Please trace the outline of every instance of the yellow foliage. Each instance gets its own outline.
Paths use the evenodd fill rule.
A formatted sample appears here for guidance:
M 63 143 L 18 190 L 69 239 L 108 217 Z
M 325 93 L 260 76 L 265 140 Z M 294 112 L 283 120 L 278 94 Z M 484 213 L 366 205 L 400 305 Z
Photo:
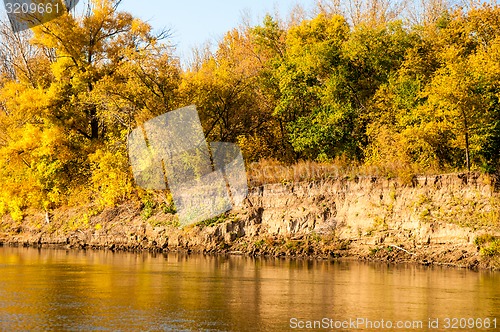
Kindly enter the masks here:
M 128 159 L 126 153 L 121 151 L 113 152 L 98 149 L 94 154 L 89 155 L 89 159 L 91 163 L 92 174 L 91 179 L 91 185 L 94 191 L 94 196 L 99 207 L 113 206 L 118 203 L 130 197 L 133 188 L 131 176 L 128 167 Z

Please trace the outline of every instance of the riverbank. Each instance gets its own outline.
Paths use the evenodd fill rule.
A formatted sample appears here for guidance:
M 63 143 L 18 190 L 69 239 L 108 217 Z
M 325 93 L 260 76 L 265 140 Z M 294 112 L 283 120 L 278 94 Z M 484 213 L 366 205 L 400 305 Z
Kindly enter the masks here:
M 435 176 L 415 177 L 410 184 L 402 184 L 398 180 L 372 177 L 335 179 L 289 184 L 272 184 L 252 188 L 243 205 L 221 217 L 182 229 L 177 228 L 175 214 L 169 209 L 130 202 L 98 212 L 88 209 L 67 208 L 55 210 L 50 216 L 42 213 L 33 213 L 20 222 L 15 222 L 8 216 L 3 217 L 0 227 L 0 242 L 5 244 L 41 247 L 54 246 L 72 248 L 123 250 L 178 251 L 318 258 L 323 259 L 350 259 L 393 262 L 415 262 L 427 265 L 444 265 L 468 268 L 500 269 L 500 199 L 494 179 L 484 175 L 449 174 Z

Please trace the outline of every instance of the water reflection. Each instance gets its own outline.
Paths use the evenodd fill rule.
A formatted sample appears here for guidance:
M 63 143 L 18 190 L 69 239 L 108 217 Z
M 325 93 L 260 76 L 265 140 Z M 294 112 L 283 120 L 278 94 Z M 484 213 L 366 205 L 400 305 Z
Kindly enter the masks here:
M 428 268 L 412 265 L 397 266 L 378 264 L 298 260 L 170 254 L 142 254 L 82 251 L 46 250 L 0 247 L 0 328 L 7 330 L 92 330 L 253 331 L 257 330 L 274 331 L 289 330 L 292 316 L 300 320 L 319 320 L 325 317 L 337 320 L 354 319 L 361 317 L 373 320 L 422 320 L 426 325 L 429 317 L 499 317 L 500 299 L 500 273 L 480 272 L 442 268 Z

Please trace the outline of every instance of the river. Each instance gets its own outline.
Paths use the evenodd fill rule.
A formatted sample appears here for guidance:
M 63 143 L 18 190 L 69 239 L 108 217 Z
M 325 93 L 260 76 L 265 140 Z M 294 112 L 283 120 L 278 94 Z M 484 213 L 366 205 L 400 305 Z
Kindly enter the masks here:
M 280 331 L 305 330 L 309 327 L 319 330 L 413 330 L 447 330 L 455 325 L 460 330 L 500 330 L 500 273 L 413 265 L 393 265 L 369 263 L 218 256 L 188 255 L 184 254 L 116 253 L 109 251 L 81 251 L 0 247 L 0 329 L 7 331 L 23 330 L 120 331 L 148 330 L 153 331 Z

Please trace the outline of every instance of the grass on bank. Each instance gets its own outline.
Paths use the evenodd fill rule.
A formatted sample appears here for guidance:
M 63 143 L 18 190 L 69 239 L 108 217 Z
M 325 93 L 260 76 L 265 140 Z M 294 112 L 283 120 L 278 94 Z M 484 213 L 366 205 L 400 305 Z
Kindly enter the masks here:
M 260 161 L 247 164 L 247 173 L 249 186 L 252 187 L 268 184 L 278 183 L 287 184 L 297 182 L 304 182 L 348 177 L 347 178 L 351 179 L 368 176 L 399 179 L 402 184 L 411 184 L 413 178 L 418 175 L 429 175 L 451 173 L 453 169 L 439 169 L 431 167 L 423 169 L 415 165 L 407 165 L 399 163 L 386 163 L 382 165 L 369 165 L 351 161 L 344 158 L 337 158 L 329 162 L 321 162 L 306 160 L 299 161 L 293 164 L 289 164 L 273 159 L 265 159 Z
M 484 234 L 475 238 L 474 242 L 478 247 L 481 255 L 484 256 L 489 257 L 500 256 L 500 238 L 492 235 L 490 234 Z

